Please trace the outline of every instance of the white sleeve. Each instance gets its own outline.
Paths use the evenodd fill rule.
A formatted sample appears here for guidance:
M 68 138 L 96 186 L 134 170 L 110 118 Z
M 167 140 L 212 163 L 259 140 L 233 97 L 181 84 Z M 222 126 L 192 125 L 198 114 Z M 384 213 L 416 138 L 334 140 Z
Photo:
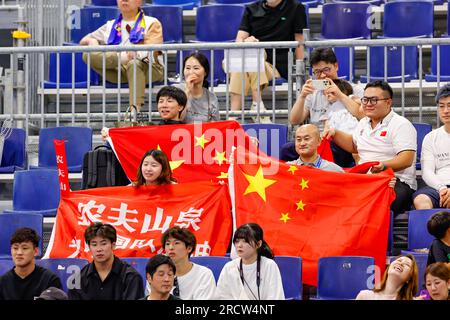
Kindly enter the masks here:
M 233 289 L 231 285 L 232 281 L 230 275 L 232 264 L 232 262 L 228 262 L 221 271 L 215 292 L 215 296 L 217 300 L 233 300 L 234 298 L 233 293 Z
M 267 273 L 266 279 L 263 296 L 261 298 L 264 300 L 285 300 L 285 297 L 283 288 L 281 275 L 278 267 L 276 263 L 271 259 L 267 259 L 267 266 L 266 275 Z
M 368 290 L 361 290 L 358 294 L 356 298 L 354 299 L 357 300 L 373 300 L 369 298 L 370 291 Z
M 398 126 L 393 134 L 392 143 L 393 143 L 393 147 L 396 153 L 397 154 L 403 151 L 409 150 L 413 151 L 417 151 L 417 133 L 413 125 L 409 122 L 404 121 L 400 126 Z
M 435 156 L 433 153 L 433 145 L 432 147 L 434 133 L 430 131 L 425 137 L 422 144 L 421 161 L 422 177 L 426 184 L 434 189 L 438 190 L 442 187 L 445 187 L 445 184 L 441 182 L 439 178 L 436 174 L 435 161 Z
M 193 298 L 193 300 L 209 300 L 214 299 L 215 296 L 216 286 L 215 280 L 213 274 L 211 270 L 206 268 L 207 269 L 203 269 L 200 277 L 198 280 L 198 286 L 194 293 Z

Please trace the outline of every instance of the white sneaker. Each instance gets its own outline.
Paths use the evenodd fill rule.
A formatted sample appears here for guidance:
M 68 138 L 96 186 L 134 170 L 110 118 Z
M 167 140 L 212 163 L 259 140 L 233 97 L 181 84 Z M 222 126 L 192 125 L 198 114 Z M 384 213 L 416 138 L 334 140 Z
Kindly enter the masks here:
M 267 123 L 272 123 L 270 116 L 260 116 L 260 123 L 264 123 L 269 124 Z M 263 101 L 260 101 L 260 112 L 266 112 L 267 110 L 264 105 Z M 250 110 L 253 111 L 257 111 L 257 102 L 253 101 Z M 257 123 L 257 116 L 252 116 L 253 121 L 256 123 Z

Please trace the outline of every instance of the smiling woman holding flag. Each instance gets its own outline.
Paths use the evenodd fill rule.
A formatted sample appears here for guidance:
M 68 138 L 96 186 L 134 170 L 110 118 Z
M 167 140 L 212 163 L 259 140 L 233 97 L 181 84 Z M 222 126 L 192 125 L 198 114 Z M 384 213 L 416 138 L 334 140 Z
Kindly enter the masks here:
M 160 150 L 152 149 L 145 153 L 142 159 L 138 168 L 136 180 L 131 184 L 135 187 L 139 187 L 143 185 L 154 185 L 175 184 L 176 180 L 173 176 L 169 161 L 167 155 Z

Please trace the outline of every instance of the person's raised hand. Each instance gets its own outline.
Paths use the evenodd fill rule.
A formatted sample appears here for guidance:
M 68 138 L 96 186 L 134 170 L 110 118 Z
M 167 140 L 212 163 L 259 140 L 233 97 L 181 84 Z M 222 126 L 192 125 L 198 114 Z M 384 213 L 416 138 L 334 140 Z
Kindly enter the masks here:
M 308 95 L 313 93 L 315 89 L 314 88 L 312 84 L 312 79 L 308 79 L 303 86 L 301 91 L 300 95 L 302 98 L 306 98 Z

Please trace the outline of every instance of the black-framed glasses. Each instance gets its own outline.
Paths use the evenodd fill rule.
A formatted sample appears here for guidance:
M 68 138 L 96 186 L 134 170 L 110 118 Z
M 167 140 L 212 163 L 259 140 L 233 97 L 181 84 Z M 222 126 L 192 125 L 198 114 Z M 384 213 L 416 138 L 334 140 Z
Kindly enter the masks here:
M 387 98 L 369 97 L 362 97 L 361 100 L 362 104 L 366 105 L 368 104 L 372 105 L 376 105 L 378 102 L 379 101 L 388 100 L 391 98 Z
M 316 75 L 316 77 L 323 73 L 328 74 L 331 70 L 331 68 L 329 67 L 325 67 L 325 68 L 313 70 L 312 72 L 315 77 Z

